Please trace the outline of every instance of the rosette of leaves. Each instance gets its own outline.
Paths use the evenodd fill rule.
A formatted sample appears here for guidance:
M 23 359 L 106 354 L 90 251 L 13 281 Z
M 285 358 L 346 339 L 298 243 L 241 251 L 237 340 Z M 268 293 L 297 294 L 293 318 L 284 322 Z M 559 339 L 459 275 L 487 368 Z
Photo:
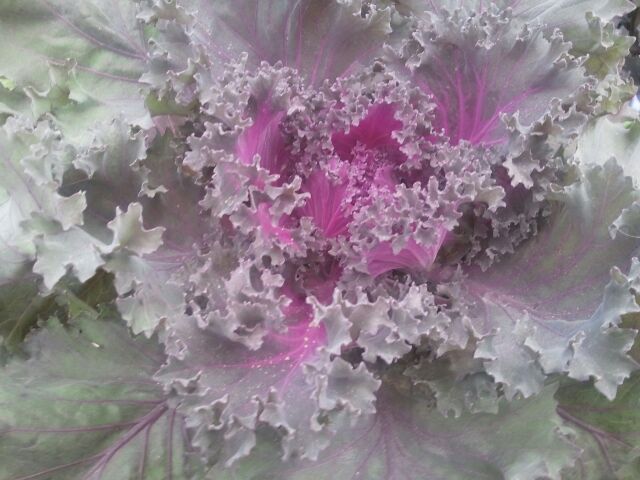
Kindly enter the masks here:
M 628 1 L 464 1 L 260 0 L 132 1 L 0 0 L 0 32 L 10 43 L 0 54 L 0 329 L 3 365 L 0 375 L 0 479 L 317 479 L 515 479 L 634 478 L 637 474 L 637 332 L 640 226 L 635 112 L 623 108 L 633 88 L 622 68 L 632 40 L 614 27 L 616 19 L 634 9 Z

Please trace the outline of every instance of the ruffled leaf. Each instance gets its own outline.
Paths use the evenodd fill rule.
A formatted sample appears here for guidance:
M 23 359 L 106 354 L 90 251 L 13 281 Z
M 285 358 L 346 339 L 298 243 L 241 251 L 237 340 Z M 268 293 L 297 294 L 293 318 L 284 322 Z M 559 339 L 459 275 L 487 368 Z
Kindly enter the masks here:
M 333 425 L 332 418 L 344 410 L 355 417 L 373 411 L 374 393 L 379 384 L 362 365 L 356 369 L 340 358 L 333 360 L 319 348 L 324 344 L 324 331 L 317 326 L 301 324 L 291 325 L 286 331 L 269 333 L 264 339 L 260 348 L 252 351 L 240 343 L 231 341 L 213 333 L 207 325 L 198 326 L 192 319 L 185 318 L 171 326 L 167 341 L 171 357 L 168 364 L 159 371 L 158 378 L 181 399 L 180 410 L 187 416 L 187 424 L 194 432 L 194 444 L 202 450 L 203 456 L 229 466 L 252 451 L 256 443 L 256 430 L 261 426 L 269 426 L 279 432 L 276 444 L 282 444 L 281 455 L 286 458 L 294 453 L 309 458 L 316 458 L 319 452 L 326 447 Z
M 218 479 L 244 478 L 248 479 L 275 478 L 290 480 L 345 478 L 376 480 L 406 480 L 420 478 L 455 480 L 468 480 L 476 478 L 502 478 L 507 479 L 558 478 L 561 468 L 574 463 L 577 452 L 559 432 L 560 419 L 555 416 L 554 386 L 547 387 L 537 398 L 510 403 L 501 402 L 497 415 L 489 414 L 464 415 L 458 419 L 447 419 L 432 409 L 419 392 L 399 389 L 387 384 L 380 392 L 377 403 L 378 411 L 375 416 L 361 423 L 355 428 L 342 431 L 317 463 L 274 464 L 272 451 L 264 444 L 259 446 L 260 455 L 250 458 L 228 471 L 215 470 Z
M 412 39 L 404 44 L 400 55 L 410 70 L 412 81 L 432 95 L 437 106 L 435 126 L 442 129 L 454 145 L 465 139 L 473 144 L 500 144 L 507 142 L 507 133 L 500 118 L 506 114 L 516 114 L 523 126 L 528 126 L 548 112 L 557 98 L 568 100 L 587 82 L 578 63 L 568 53 L 571 45 L 563 41 L 561 36 L 546 38 L 540 26 L 524 23 L 518 16 L 494 7 L 486 9 L 476 16 L 465 10 L 458 10 L 450 15 L 429 14 L 419 26 Z
M 538 235 L 519 248 L 517 254 L 504 259 L 489 271 L 471 273 L 467 288 L 477 296 L 476 320 L 494 329 L 479 342 L 476 356 L 485 360 L 486 370 L 497 380 L 505 384 L 506 393 L 512 397 L 517 391 L 527 396 L 542 389 L 545 374 L 566 372 L 574 378 L 582 380 L 593 378 L 597 389 L 609 398 L 614 398 L 617 387 L 638 365 L 627 355 L 637 332 L 620 327 L 620 315 L 638 310 L 634 295 L 638 273 L 638 264 L 629 262 L 640 244 L 637 239 L 620 237 L 610 238 L 609 227 L 623 209 L 633 202 L 637 195 L 619 167 L 612 160 L 601 167 L 588 167 L 577 183 L 568 187 L 559 194 L 555 211 L 541 228 Z M 615 266 L 630 271 L 628 276 L 623 275 Z
M 476 0 L 442 0 L 435 2 L 420 0 L 386 0 L 382 3 L 393 3 L 399 6 L 401 12 L 421 15 L 425 12 L 446 10 L 450 12 L 457 8 L 467 8 L 483 10 L 489 9 L 491 4 L 495 4 L 503 8 L 511 8 L 515 15 L 530 23 L 541 22 L 549 33 L 558 28 L 564 32 L 579 34 L 586 27 L 585 18 L 589 11 L 606 22 L 633 10 L 634 6 L 631 0 L 544 0 L 540 1 L 532 0 L 496 0 L 479 5 Z
M 36 271 L 44 275 L 46 288 L 51 288 L 66 272 L 67 267 L 71 267 L 83 282 L 91 277 L 102 261 L 88 248 L 84 247 L 79 251 L 87 254 L 66 258 L 57 264 L 52 271 L 47 265 L 47 250 L 56 249 L 62 237 L 78 239 L 82 237 L 83 212 L 86 207 L 86 199 L 81 191 L 69 196 L 63 196 L 57 192 L 63 181 L 63 174 L 71 162 L 71 153 L 59 139 L 58 134 L 46 121 L 33 126 L 24 120 L 11 117 L 0 131 L 0 143 L 2 150 L 0 157 L 0 216 L 3 220 L 0 227 L 2 263 L 2 283 L 9 282 L 13 278 L 19 278 L 30 270 L 31 262 L 37 259 Z
M 594 120 L 588 124 L 579 137 L 575 156 L 578 160 L 586 164 L 602 164 L 613 157 L 623 169 L 625 174 L 633 179 L 633 183 L 636 188 L 640 188 L 640 165 L 636 160 L 640 154 L 640 123 L 635 112 L 628 107 L 623 109 L 618 115 L 605 116 Z

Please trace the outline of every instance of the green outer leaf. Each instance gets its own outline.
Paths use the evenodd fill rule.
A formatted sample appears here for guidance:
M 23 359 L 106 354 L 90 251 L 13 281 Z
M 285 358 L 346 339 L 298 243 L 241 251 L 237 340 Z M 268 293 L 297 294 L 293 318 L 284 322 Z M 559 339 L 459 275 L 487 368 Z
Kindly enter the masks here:
M 77 315 L 66 328 L 56 319 L 51 319 L 44 328 L 29 339 L 25 347 L 32 356 L 29 360 L 14 359 L 0 373 L 0 479 L 9 480 L 45 478 L 49 480 L 92 479 L 177 479 L 194 478 L 187 475 L 182 420 L 166 402 L 161 387 L 150 378 L 163 360 L 161 349 L 154 340 L 131 338 L 125 326 L 112 319 L 99 319 L 92 309 L 75 304 Z
M 143 83 L 138 80 L 146 69 L 148 58 L 147 45 L 142 23 L 136 17 L 138 10 L 137 2 L 127 0 L 107 1 L 92 0 L 73 2 L 69 0 L 1 0 L 0 5 L 0 37 L 8 40 L 0 52 L 0 73 L 31 96 L 35 110 L 52 111 L 64 132 L 81 141 L 87 126 L 122 114 L 133 123 L 150 126 L 148 114 L 144 105 Z
M 32 276 L 28 276 L 18 281 L 8 284 L 0 288 L 0 337 L 2 337 L 2 346 L 10 353 L 17 353 L 25 337 L 38 322 L 55 314 L 66 317 L 67 313 L 57 302 L 58 296 L 55 292 L 45 296 L 40 295 L 36 278 Z M 68 285 L 68 295 L 72 295 L 85 309 L 87 305 L 93 308 L 107 304 L 114 300 L 116 296 L 112 276 L 100 269 L 92 278 L 82 284 Z M 68 315 L 74 316 L 74 306 L 70 302 Z
M 560 388 L 557 395 L 559 404 L 558 413 L 577 433 L 577 443 L 584 451 L 574 468 L 567 471 L 564 476 L 567 480 L 601 480 L 605 479 L 630 480 L 640 478 L 640 465 L 635 461 L 640 453 L 640 400 L 640 375 L 635 374 L 621 386 L 615 401 L 608 401 L 588 383 L 569 383 Z
M 42 314 L 48 317 L 56 305 L 52 296 L 44 297 L 40 296 L 34 277 L 28 277 L 23 280 L 6 285 L 0 288 L 0 335 L 3 339 L 3 346 L 10 352 L 15 352 L 22 341 L 31 328 L 35 325 Z
M 640 187 L 640 164 L 637 160 L 640 154 L 640 123 L 635 112 L 625 109 L 619 115 L 602 117 L 591 122 L 580 135 L 576 152 L 577 159 L 584 163 L 602 164 L 614 156 L 622 167 L 626 175 L 631 177 L 636 188 Z
M 556 398 L 559 402 L 558 412 L 567 424 L 575 430 L 577 435 L 577 444 L 584 451 L 574 468 L 567 469 L 563 478 L 567 480 L 601 480 L 605 479 L 634 480 L 640 476 L 640 373 L 635 373 L 620 388 L 615 401 L 609 401 L 603 398 L 590 383 L 567 382 L 557 391 Z M 640 329 L 640 314 L 634 313 L 623 317 L 622 327 Z M 640 341 L 636 341 L 629 354 L 636 360 L 640 360 Z
M 0 125 L 4 123 L 7 117 L 16 114 L 23 114 L 28 116 L 32 113 L 30 100 L 28 96 L 21 91 L 15 88 L 12 82 L 0 76 Z

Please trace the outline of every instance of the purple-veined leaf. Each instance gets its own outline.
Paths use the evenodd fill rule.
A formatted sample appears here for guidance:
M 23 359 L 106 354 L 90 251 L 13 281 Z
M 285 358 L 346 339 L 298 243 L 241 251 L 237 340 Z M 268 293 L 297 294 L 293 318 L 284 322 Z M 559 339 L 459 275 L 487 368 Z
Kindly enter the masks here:
M 476 16 L 471 16 L 466 10 L 458 11 L 451 16 L 430 14 L 413 34 L 413 38 L 403 45 L 400 55 L 411 72 L 411 81 L 433 96 L 436 106 L 436 127 L 443 130 L 453 145 L 465 140 L 473 144 L 493 145 L 507 143 L 508 136 L 501 117 L 517 113 L 518 120 L 527 127 L 551 110 L 555 99 L 570 99 L 587 81 L 579 64 L 568 55 L 570 44 L 563 42 L 561 36 L 546 38 L 540 26 L 525 24 L 516 15 L 492 7 Z
M 435 410 L 420 392 L 398 386 L 386 385 L 380 390 L 376 403 L 377 413 L 363 421 L 354 428 L 345 427 L 332 442 L 328 449 L 316 463 L 277 463 L 267 441 L 258 447 L 261 454 L 242 462 L 233 469 L 215 471 L 216 478 L 252 480 L 276 478 L 284 480 L 329 480 L 335 478 L 357 480 L 412 480 L 418 478 L 437 480 L 506 479 L 558 478 L 560 468 L 574 463 L 577 452 L 563 436 L 559 429 L 561 422 L 554 414 L 556 404 L 553 398 L 556 386 L 549 386 L 538 396 L 531 399 L 501 403 L 498 414 L 468 414 L 456 419 L 447 419 Z
M 156 376 L 181 398 L 181 410 L 187 417 L 187 425 L 194 430 L 194 444 L 201 449 L 206 457 L 218 457 L 218 462 L 230 465 L 249 454 L 256 444 L 256 428 L 268 425 L 279 431 L 276 444 L 282 444 L 281 455 L 302 454 L 308 458 L 315 458 L 328 444 L 332 424 L 330 418 L 344 408 L 356 416 L 371 412 L 374 393 L 379 384 L 362 365 L 355 369 L 341 358 L 332 360 L 322 348 L 326 341 L 323 327 L 311 325 L 304 321 L 288 326 L 286 331 L 268 333 L 259 349 L 251 350 L 244 345 L 221 338 L 205 326 L 199 327 L 192 319 L 184 318 L 172 325 L 167 341 L 172 354 L 169 363 Z
M 9 41 L 0 55 L 0 73 L 33 98 L 34 110 L 51 111 L 62 129 L 72 138 L 80 143 L 86 140 L 84 129 L 89 125 L 123 115 L 134 124 L 150 126 L 149 115 L 144 104 L 144 85 L 139 79 L 147 67 L 149 56 L 143 21 L 137 19 L 140 4 L 124 0 L 113 2 L 87 1 L 80 4 L 64 0 L 38 0 L 20 1 L 6 0 L 0 6 L 0 35 Z
M 577 438 L 576 445 L 584 450 L 573 468 L 567 470 L 563 476 L 563 480 L 591 480 L 610 479 L 623 480 L 636 478 L 640 472 L 638 449 L 640 442 L 640 419 L 638 415 L 640 404 L 640 377 L 634 373 L 620 388 L 615 401 L 607 400 L 589 384 L 581 383 L 568 383 L 560 388 L 556 396 L 558 401 L 557 413 L 567 425 L 576 431 Z
M 30 359 L 13 358 L 0 374 L 0 470 L 4 479 L 11 480 L 44 479 L 59 480 L 72 478 L 90 480 L 121 478 L 152 479 L 188 479 L 187 441 L 182 418 L 166 400 L 161 386 L 151 378 L 164 359 L 163 353 L 156 341 L 130 337 L 128 329 L 117 320 L 98 315 L 87 307 L 80 304 L 69 324 L 64 326 L 54 317 L 28 339 L 25 347 Z
M 192 43 L 207 54 L 213 64 L 208 76 L 224 64 L 237 60 L 241 53 L 246 52 L 254 66 L 263 60 L 270 63 L 282 62 L 286 66 L 297 69 L 312 84 L 319 84 L 326 79 L 331 80 L 360 65 L 366 65 L 375 55 L 390 30 L 388 11 L 378 11 L 371 7 L 364 8 L 362 0 L 238 0 L 227 0 L 215 2 L 200 0 L 196 2 L 184 2 L 184 8 L 195 16 L 190 37 Z
M 558 193 L 555 212 L 543 222 L 538 235 L 518 248 L 517 254 L 506 257 L 486 272 L 471 272 L 466 286 L 477 298 L 475 320 L 487 326 L 475 356 L 485 360 L 487 372 L 503 383 L 509 396 L 519 392 L 527 397 L 542 388 L 545 373 L 566 373 L 580 380 L 594 379 L 597 389 L 609 398 L 614 398 L 617 387 L 638 366 L 627 354 L 636 335 L 634 330 L 620 328 L 621 315 L 639 310 L 633 292 L 637 286 L 638 262 L 630 262 L 640 246 L 638 239 L 621 236 L 611 239 L 609 228 L 622 210 L 634 202 L 637 197 L 630 180 L 623 176 L 621 168 L 612 160 L 601 166 L 587 166 L 576 182 Z

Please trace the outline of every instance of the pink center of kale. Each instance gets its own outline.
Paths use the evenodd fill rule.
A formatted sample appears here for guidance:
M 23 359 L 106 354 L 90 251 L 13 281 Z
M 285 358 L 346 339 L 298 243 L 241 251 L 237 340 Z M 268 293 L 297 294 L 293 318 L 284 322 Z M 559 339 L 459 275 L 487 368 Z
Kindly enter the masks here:
M 315 171 L 304 182 L 303 189 L 310 194 L 310 198 L 300 211 L 301 215 L 311 217 L 318 228 L 327 238 L 348 235 L 348 228 L 353 211 L 370 202 L 372 195 L 381 194 L 383 190 L 394 192 L 397 182 L 393 171 L 405 162 L 406 158 L 392 132 L 402 128 L 402 123 L 394 118 L 395 110 L 394 106 L 385 103 L 371 106 L 363 120 L 346 131 L 336 131 L 330 137 L 337 157 L 328 162 L 328 171 Z
M 358 123 L 330 133 L 330 139 L 335 155 L 320 159 L 320 163 L 309 173 L 303 175 L 301 191 L 308 194 L 305 203 L 290 214 L 275 218 L 266 202 L 257 205 L 255 216 L 258 228 L 264 237 L 276 241 L 286 248 L 299 250 L 293 234 L 298 225 L 297 219 L 310 218 L 322 238 L 352 242 L 350 230 L 356 212 L 381 196 L 390 198 L 407 175 L 402 170 L 408 159 L 394 133 L 403 129 L 403 122 L 395 118 L 397 106 L 387 103 L 380 103 L 370 107 Z M 325 260 L 311 262 L 308 268 L 297 268 L 296 277 L 287 277 L 280 293 L 288 299 L 288 305 L 282 308 L 290 326 L 286 334 L 273 334 L 275 341 L 287 343 L 311 338 L 307 327 L 314 314 L 308 298 L 312 296 L 323 304 L 330 303 L 335 288 L 342 274 L 340 260 L 332 255 L 321 254 Z M 275 185 L 280 186 L 292 178 L 298 168 L 297 159 L 288 149 L 281 128 L 284 114 L 263 105 L 254 117 L 252 126 L 244 131 L 237 143 L 237 154 L 245 165 L 251 165 L 258 154 L 260 166 L 279 178 Z M 443 230 L 433 245 L 423 246 L 410 237 L 402 249 L 395 251 L 387 239 L 367 247 L 368 251 L 363 253 L 369 274 L 376 277 L 395 269 L 407 271 L 428 270 L 434 261 L 447 231 Z M 321 329 L 313 329 L 315 341 L 325 334 Z M 308 252 L 317 258 L 320 252 Z

